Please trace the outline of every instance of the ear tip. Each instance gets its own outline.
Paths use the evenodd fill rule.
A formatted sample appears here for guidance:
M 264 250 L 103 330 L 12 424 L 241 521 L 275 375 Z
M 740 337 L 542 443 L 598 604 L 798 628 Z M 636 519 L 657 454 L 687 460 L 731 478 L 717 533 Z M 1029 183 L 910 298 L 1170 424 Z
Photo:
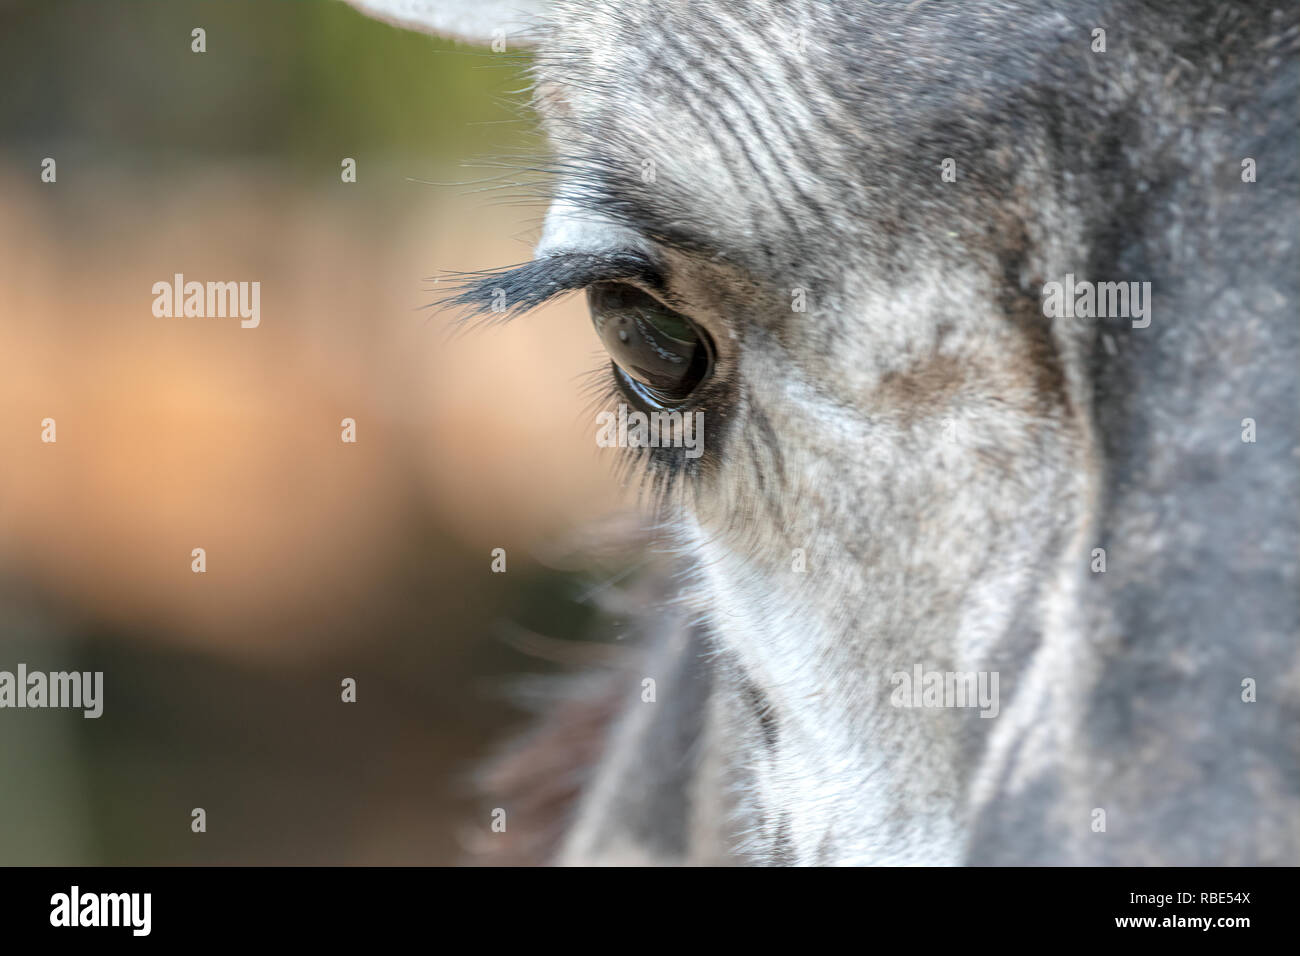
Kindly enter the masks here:
M 544 0 L 344 0 L 350 5 L 366 15 L 398 27 L 479 45 L 490 45 L 503 39 L 510 47 L 524 48 L 533 46 L 538 20 L 548 5 Z

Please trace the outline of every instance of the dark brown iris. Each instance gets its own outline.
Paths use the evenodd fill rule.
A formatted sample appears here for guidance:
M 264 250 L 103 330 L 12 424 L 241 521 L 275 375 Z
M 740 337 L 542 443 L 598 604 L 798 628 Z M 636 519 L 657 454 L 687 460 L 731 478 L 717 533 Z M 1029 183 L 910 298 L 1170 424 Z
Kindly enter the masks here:
M 628 380 L 619 383 L 642 401 L 665 408 L 682 405 L 708 375 L 712 364 L 711 350 L 704 336 L 690 319 L 668 308 L 653 297 L 632 286 L 620 283 L 598 283 L 588 289 L 588 299 L 594 325 L 617 370 Z

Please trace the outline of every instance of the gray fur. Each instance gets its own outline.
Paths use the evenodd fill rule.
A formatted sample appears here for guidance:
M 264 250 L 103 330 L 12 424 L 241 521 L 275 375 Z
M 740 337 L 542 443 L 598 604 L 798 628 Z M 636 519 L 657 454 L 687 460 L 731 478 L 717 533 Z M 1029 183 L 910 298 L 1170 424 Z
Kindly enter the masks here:
M 663 280 L 651 291 L 708 329 L 719 345 L 717 373 L 700 398 L 709 425 L 706 455 L 693 465 L 662 449 L 642 458 L 683 571 L 684 605 L 707 630 L 708 652 L 678 634 L 650 655 L 666 689 L 652 706 L 632 694 L 559 859 L 566 862 L 945 863 L 1300 863 L 1300 636 L 1297 348 L 1297 7 L 1272 3 L 928 3 L 567 0 L 556 5 L 537 56 L 536 99 L 558 156 L 557 204 L 538 255 L 626 247 L 650 256 Z M 1002 708 L 994 720 L 961 710 L 892 707 L 890 675 L 920 663 L 928 669 L 999 672 Z M 1152 282 L 1153 323 L 1044 318 L 1042 285 L 1065 277 Z M 1259 182 L 1241 182 L 1241 158 L 1257 160 Z M 1090 51 L 1092 28 L 1107 29 L 1107 53 Z M 1258 681 L 1258 703 L 1241 701 L 1242 678 Z M 1107 573 L 1089 571 L 1095 547 L 1107 549 Z M 809 311 L 791 311 L 792 289 L 807 289 Z M 1259 423 L 1256 444 L 1239 439 L 1245 417 Z M 957 160 L 957 182 L 940 180 L 943 158 Z M 808 571 L 792 571 L 793 550 L 806 551 Z

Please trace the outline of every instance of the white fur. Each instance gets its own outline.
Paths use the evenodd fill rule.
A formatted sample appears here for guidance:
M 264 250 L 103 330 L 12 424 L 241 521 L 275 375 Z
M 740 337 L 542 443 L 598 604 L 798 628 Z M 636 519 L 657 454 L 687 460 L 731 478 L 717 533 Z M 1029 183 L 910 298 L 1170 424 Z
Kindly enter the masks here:
M 504 36 L 508 46 L 523 47 L 530 44 L 529 34 L 548 4 L 539 0 L 429 0 L 346 0 L 366 14 L 401 27 L 484 45 L 491 44 L 496 37 Z

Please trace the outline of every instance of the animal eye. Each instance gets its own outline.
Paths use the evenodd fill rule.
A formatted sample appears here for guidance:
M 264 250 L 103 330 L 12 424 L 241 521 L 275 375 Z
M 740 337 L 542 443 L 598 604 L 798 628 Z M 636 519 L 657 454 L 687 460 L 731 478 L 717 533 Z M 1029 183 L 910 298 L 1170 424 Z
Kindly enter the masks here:
M 713 367 L 713 348 L 708 336 L 687 317 L 668 308 L 647 293 L 624 283 L 598 283 L 588 288 L 588 302 L 596 331 L 613 362 L 617 382 L 628 397 L 655 408 L 670 408 L 682 405 L 708 377 Z

